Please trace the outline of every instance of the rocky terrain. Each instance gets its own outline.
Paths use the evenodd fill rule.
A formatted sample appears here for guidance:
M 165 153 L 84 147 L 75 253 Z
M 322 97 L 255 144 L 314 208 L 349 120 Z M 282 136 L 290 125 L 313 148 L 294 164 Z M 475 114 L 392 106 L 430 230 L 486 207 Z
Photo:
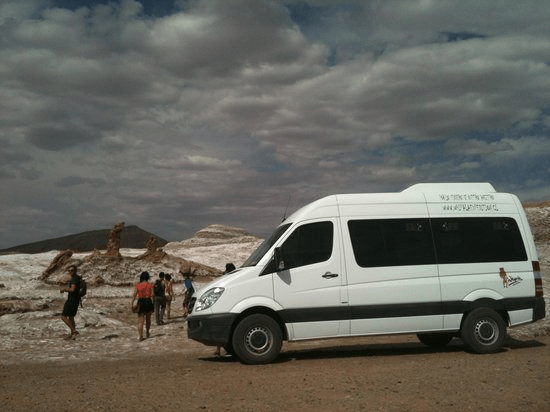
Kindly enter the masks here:
M 92 286 L 130 286 L 135 284 L 141 272 L 147 271 L 152 275 L 162 272 L 173 274 L 175 283 L 182 283 L 184 273 L 188 273 L 199 282 L 204 282 L 222 274 L 226 263 L 231 262 L 237 265 L 241 264 L 262 241 L 242 229 L 221 225 L 211 225 L 195 233 L 193 237 L 184 241 L 168 243 L 159 249 L 156 237 L 151 236 L 147 244 L 147 249 L 138 254 L 131 256 L 120 254 L 120 238 L 124 230 L 123 226 L 115 225 L 108 240 L 106 251 L 95 250 L 91 253 L 74 255 L 71 250 L 62 251 L 57 255 L 41 277 L 46 283 L 57 285 L 67 282 L 66 267 L 71 264 L 76 264 L 80 275 Z
M 550 202 L 543 202 L 535 204 L 530 204 L 525 207 L 527 216 L 535 241 L 537 245 L 544 244 L 548 244 L 550 241 Z
M 0 256 L 0 316 L 4 314 L 45 310 L 64 297 L 58 294 L 58 289 L 68 281 L 66 268 L 71 264 L 76 264 L 80 275 L 85 279 L 89 287 L 87 300 L 97 297 L 116 297 L 129 294 L 142 272 L 147 271 L 154 277 L 160 272 L 171 273 L 176 287 L 184 281 L 181 273 L 189 273 L 196 284 L 202 284 L 222 274 L 226 263 L 231 262 L 239 266 L 262 241 L 241 229 L 220 225 L 211 225 L 199 231 L 191 238 L 182 242 L 169 243 L 162 248 L 158 248 L 154 236 L 150 238 L 146 249 L 130 249 L 120 248 L 120 237 L 124 224 L 113 227 L 105 250 L 85 253 L 77 253 L 70 250 L 58 251 L 36 254 L 11 254 Z

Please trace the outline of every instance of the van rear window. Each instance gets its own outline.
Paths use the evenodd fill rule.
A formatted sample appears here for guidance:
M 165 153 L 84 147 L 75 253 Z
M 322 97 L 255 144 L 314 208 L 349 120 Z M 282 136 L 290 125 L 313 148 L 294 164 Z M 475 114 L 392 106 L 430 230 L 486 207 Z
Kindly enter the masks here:
M 527 261 L 527 256 L 519 228 L 515 220 L 511 218 L 440 218 L 431 220 L 437 256 L 439 264 L 496 262 L 503 261 Z
M 358 265 L 363 267 L 400 266 L 434 264 L 472 263 L 518 261 L 527 261 L 527 255 L 517 223 L 513 218 L 439 218 L 435 219 L 400 219 L 354 220 L 347 221 L 355 259 Z

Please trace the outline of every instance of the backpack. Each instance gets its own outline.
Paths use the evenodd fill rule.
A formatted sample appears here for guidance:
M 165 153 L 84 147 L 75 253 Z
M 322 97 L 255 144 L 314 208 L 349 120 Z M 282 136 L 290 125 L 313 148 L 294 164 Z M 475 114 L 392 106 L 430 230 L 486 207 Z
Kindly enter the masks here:
M 157 296 L 164 296 L 164 287 L 163 283 L 159 280 L 157 280 L 154 285 L 154 295 Z
M 80 307 L 83 307 L 82 300 L 82 298 L 86 295 L 87 291 L 87 286 L 86 281 L 82 278 L 84 277 L 80 276 L 79 289 L 79 299 Z
M 80 277 L 79 294 L 80 298 L 82 298 L 86 295 L 87 291 L 87 286 L 86 281 L 82 278 L 84 277 Z

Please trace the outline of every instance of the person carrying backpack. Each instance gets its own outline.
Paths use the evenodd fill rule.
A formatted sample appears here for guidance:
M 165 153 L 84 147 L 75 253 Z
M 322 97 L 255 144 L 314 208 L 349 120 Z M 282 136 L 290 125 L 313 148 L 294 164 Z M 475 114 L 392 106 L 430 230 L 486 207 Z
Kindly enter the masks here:
M 65 337 L 66 340 L 75 340 L 77 333 L 74 317 L 76 316 L 81 296 L 80 295 L 80 286 L 81 278 L 77 273 L 77 268 L 74 264 L 68 267 L 68 272 L 71 276 L 68 287 L 61 289 L 59 293 L 68 293 L 67 301 L 65 302 L 61 318 L 64 323 L 70 328 L 71 334 Z
M 155 319 L 157 325 L 164 325 L 163 318 L 163 314 L 165 310 L 165 294 L 164 273 L 160 271 L 159 275 L 159 279 L 156 280 L 154 286 L 154 301 Z

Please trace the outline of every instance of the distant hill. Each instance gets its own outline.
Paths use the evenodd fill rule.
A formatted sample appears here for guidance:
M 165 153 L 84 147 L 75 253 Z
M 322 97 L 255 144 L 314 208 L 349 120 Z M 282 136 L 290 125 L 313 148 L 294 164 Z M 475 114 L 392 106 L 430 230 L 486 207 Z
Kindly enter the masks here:
M 47 252 L 53 250 L 65 250 L 70 249 L 76 252 L 82 252 L 93 251 L 94 249 L 105 250 L 107 246 L 107 239 L 112 229 L 103 229 L 101 230 L 89 231 L 57 238 L 30 243 L 0 250 L 0 254 L 11 253 L 25 253 L 30 254 Z M 169 242 L 134 225 L 125 227 L 121 234 L 121 248 L 134 248 L 145 249 L 150 236 L 153 235 L 157 237 L 157 246 L 161 247 Z

